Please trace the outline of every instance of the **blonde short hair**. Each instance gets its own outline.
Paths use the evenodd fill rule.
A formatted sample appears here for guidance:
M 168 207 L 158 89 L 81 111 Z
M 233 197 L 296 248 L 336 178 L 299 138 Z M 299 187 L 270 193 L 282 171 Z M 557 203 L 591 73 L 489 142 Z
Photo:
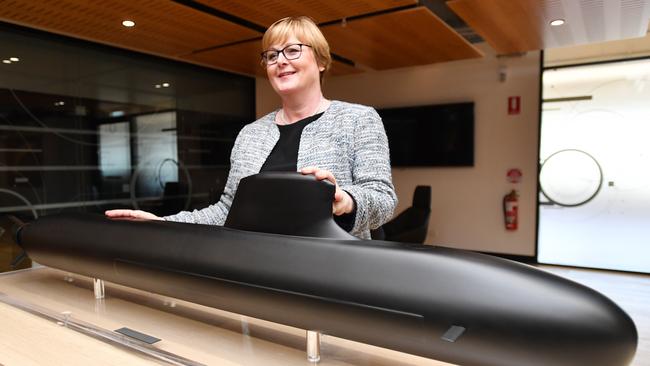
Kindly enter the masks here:
M 311 46 L 318 65 L 324 67 L 324 70 L 320 72 L 320 79 L 322 84 L 324 75 L 330 68 L 332 60 L 328 43 L 321 31 L 312 19 L 306 16 L 301 16 L 297 17 L 288 17 L 278 20 L 269 27 L 262 38 L 262 50 L 268 50 L 272 44 L 279 44 L 285 42 L 293 35 L 305 44 Z

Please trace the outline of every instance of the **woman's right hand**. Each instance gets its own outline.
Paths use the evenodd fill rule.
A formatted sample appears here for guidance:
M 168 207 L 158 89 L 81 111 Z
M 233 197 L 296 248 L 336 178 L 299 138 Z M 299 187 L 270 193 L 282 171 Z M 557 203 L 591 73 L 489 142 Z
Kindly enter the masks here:
M 144 211 L 140 210 L 120 209 L 116 209 L 114 210 L 109 210 L 105 211 L 105 215 L 110 218 L 129 218 L 149 220 L 164 220 L 164 219 L 149 212 Z

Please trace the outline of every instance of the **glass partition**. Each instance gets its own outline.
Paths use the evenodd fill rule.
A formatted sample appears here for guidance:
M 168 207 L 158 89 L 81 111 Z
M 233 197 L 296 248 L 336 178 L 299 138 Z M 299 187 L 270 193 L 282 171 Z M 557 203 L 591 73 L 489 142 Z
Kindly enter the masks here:
M 538 256 L 539 262 L 546 263 L 650 273 L 650 169 L 650 146 L 647 141 L 650 134 L 650 58 L 549 69 L 543 72 L 543 101 L 540 154 L 541 159 Z
M 235 137 L 244 124 L 252 122 L 255 116 L 255 80 L 251 78 L 17 27 L 0 23 L 0 104 L 0 216 L 12 215 L 27 222 L 39 216 L 64 212 L 100 212 L 112 208 L 140 208 L 163 216 L 185 209 L 202 208 L 217 200 L 223 188 L 229 167 L 229 156 Z M 16 248 L 11 247 L 10 220 L 3 220 L 0 241 L 0 270 L 19 268 L 26 263 L 10 263 L 16 259 Z

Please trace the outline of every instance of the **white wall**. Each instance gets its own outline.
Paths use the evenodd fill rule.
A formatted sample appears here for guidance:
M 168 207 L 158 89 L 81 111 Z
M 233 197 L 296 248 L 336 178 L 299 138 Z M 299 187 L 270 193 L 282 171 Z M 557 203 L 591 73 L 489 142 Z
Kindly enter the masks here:
M 327 98 L 372 105 L 377 108 L 475 101 L 475 166 L 466 168 L 393 168 L 393 178 L 400 201 L 396 214 L 409 206 L 415 185 L 432 185 L 432 212 L 427 243 L 481 251 L 531 256 L 535 254 L 536 193 L 539 109 L 539 52 L 532 52 L 522 57 L 497 59 L 487 46 L 481 45 L 486 54 L 485 58 L 378 72 L 371 71 L 356 75 L 326 78 L 323 91 Z M 509 233 L 504 229 L 501 199 L 513 188 L 519 189 L 520 197 L 519 230 Z M 261 78 L 257 80 L 257 115 L 260 116 L 279 107 L 279 100 L 265 79 Z M 508 96 L 521 96 L 522 108 L 520 116 L 507 115 L 507 100 Z M 506 181 L 506 172 L 511 168 L 520 168 L 523 173 L 523 181 L 515 186 Z M 506 82 L 500 82 L 498 76 L 499 67 L 506 67 Z

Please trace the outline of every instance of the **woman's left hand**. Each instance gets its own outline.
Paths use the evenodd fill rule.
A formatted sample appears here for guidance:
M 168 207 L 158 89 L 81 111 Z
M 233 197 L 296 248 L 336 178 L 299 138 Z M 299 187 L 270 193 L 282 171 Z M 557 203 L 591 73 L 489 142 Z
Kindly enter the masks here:
M 317 180 L 327 180 L 336 185 L 336 189 L 333 204 L 333 214 L 339 216 L 344 214 L 351 213 L 354 209 L 354 201 L 350 195 L 339 187 L 333 174 L 327 170 L 314 167 L 305 167 L 299 171 L 306 176 L 310 174 L 315 176 Z

